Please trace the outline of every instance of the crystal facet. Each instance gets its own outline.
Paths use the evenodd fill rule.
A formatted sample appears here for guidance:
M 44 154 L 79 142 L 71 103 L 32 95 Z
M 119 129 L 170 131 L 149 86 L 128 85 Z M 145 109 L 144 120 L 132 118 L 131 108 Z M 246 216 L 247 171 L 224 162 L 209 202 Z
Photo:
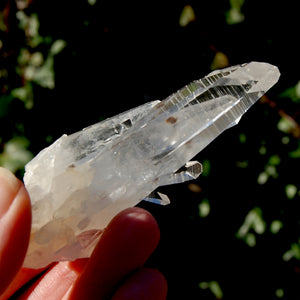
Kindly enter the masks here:
M 270 88 L 277 82 L 280 75 L 276 67 L 266 63 L 252 62 L 215 71 L 202 79 L 192 82 L 167 98 L 163 101 L 153 101 L 91 126 L 69 136 L 64 135 L 50 146 L 39 153 L 26 167 L 24 181 L 32 201 L 33 219 L 30 243 L 24 266 L 32 268 L 42 267 L 54 261 L 71 260 L 82 257 L 89 257 L 103 229 L 117 212 L 135 205 L 143 199 L 163 204 L 169 203 L 168 196 L 158 193 L 160 200 L 153 196 L 153 192 L 161 185 L 183 182 L 197 177 L 202 172 L 202 166 L 197 162 L 188 161 L 226 129 L 238 123 L 242 115 Z

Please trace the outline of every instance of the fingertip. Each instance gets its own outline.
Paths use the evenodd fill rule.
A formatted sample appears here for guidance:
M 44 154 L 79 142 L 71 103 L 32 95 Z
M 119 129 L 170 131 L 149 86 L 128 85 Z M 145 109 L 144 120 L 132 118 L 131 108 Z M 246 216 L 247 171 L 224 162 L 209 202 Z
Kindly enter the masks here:
M 130 219 L 133 220 L 139 220 L 148 224 L 151 225 L 157 226 L 156 220 L 154 218 L 151 214 L 151 213 L 142 208 L 136 207 L 130 207 L 126 209 L 125 209 L 119 213 L 113 218 L 109 224 L 110 225 L 115 223 L 116 222 L 121 222 L 121 221 Z
M 156 269 L 142 268 L 136 272 L 125 281 L 114 295 L 111 300 L 165 300 L 167 296 L 167 292 L 168 288 L 167 286 L 167 282 L 164 276 Z
M 135 270 L 143 266 L 146 261 L 154 250 L 158 244 L 160 235 L 158 226 L 155 220 L 151 214 L 143 209 L 134 207 L 126 209 L 115 216 L 104 231 L 84 271 L 75 284 L 71 294 L 74 299 L 81 299 L 85 297 L 89 299 L 97 299 L 108 298 L 123 279 L 129 274 Z
M 106 229 L 104 233 L 111 231 L 120 231 L 122 228 L 122 235 L 124 238 L 128 238 L 128 235 L 135 237 L 140 234 L 144 235 L 148 235 L 152 244 L 158 244 L 160 237 L 160 231 L 157 223 L 153 216 L 147 211 L 141 208 L 137 207 L 131 207 L 124 210 L 114 217 Z
M 125 269 L 130 269 L 132 265 L 135 269 L 141 267 L 149 257 L 157 246 L 160 238 L 160 231 L 157 223 L 153 216 L 147 211 L 141 208 L 135 207 L 126 209 L 117 215 L 116 215 L 105 230 L 97 247 L 107 248 L 114 253 L 113 256 L 127 258 L 129 259 L 124 259 L 122 264 Z M 103 243 L 101 246 L 101 239 Z
M 0 202 L 2 203 L 1 207 L 0 230 L 0 238 L 1 242 L 0 247 L 0 294 L 3 292 L 15 275 L 16 275 L 22 264 L 27 250 L 29 239 L 31 224 L 31 208 L 29 196 L 23 184 L 9 171 L 2 168 L 0 170 Z
M 21 187 L 21 182 L 8 170 L 4 168 L 0 167 L 0 219 L 6 214 L 13 202 L 18 192 Z

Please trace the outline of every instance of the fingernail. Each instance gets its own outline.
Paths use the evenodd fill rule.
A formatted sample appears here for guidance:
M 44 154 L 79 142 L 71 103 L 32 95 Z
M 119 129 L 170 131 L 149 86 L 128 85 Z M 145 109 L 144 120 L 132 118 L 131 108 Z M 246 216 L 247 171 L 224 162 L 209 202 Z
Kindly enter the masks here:
M 4 168 L 0 167 L 0 218 L 2 218 L 8 210 L 14 199 L 20 187 L 20 181 L 15 177 L 13 173 Z

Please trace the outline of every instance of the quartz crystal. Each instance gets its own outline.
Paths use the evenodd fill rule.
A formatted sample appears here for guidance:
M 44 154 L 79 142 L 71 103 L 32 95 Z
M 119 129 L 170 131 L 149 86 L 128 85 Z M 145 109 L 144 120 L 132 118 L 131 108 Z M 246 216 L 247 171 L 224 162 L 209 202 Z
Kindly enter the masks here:
M 159 186 L 187 181 L 195 178 L 201 173 L 202 167 L 199 163 L 189 161 L 224 130 L 238 123 L 242 115 L 270 88 L 276 83 L 280 75 L 276 67 L 266 63 L 253 62 L 214 71 L 202 79 L 194 81 L 162 101 L 153 101 L 91 126 L 71 135 L 64 135 L 47 148 L 41 151 L 26 167 L 24 181 L 31 198 L 33 216 L 30 243 L 24 266 L 32 268 L 43 267 L 54 261 L 69 260 L 85 257 L 89 257 L 101 234 L 101 231 L 118 212 L 128 207 L 134 206 L 142 200 L 165 204 L 169 202 L 167 195 L 153 193 Z

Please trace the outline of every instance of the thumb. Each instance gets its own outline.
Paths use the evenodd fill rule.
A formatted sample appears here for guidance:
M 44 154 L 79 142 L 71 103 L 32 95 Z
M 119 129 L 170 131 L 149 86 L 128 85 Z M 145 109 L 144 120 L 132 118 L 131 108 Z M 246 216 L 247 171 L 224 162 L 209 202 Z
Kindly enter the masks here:
M 0 167 L 0 295 L 2 294 L 19 270 L 23 262 L 27 250 L 30 232 L 31 222 L 31 209 L 29 197 L 23 184 L 9 171 Z

